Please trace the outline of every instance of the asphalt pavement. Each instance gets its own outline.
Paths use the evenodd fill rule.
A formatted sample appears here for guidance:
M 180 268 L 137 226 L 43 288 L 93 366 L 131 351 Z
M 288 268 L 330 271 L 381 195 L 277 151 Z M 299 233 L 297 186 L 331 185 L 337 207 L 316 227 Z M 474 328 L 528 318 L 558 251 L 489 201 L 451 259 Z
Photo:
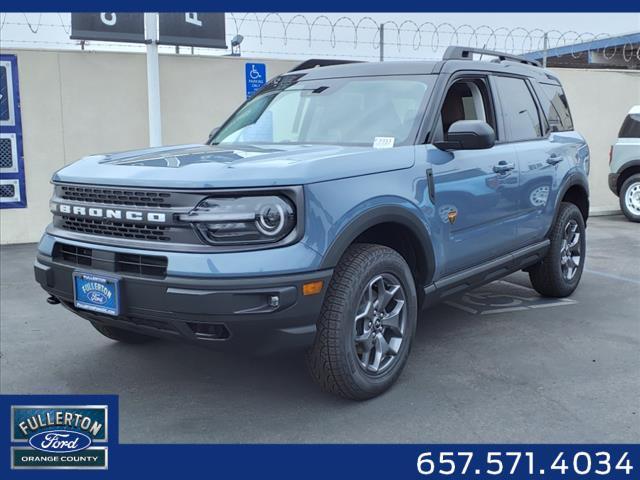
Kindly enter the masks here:
M 114 394 L 120 395 L 120 441 L 126 443 L 158 443 L 417 442 L 421 443 L 494 442 L 640 442 L 640 224 L 631 223 L 621 216 L 590 218 L 587 235 L 587 261 L 580 287 L 569 299 L 560 301 L 540 298 L 530 287 L 526 273 L 518 273 L 423 312 L 411 355 L 399 382 L 382 397 L 359 403 L 335 398 L 319 391 L 306 372 L 302 356 L 297 352 L 260 358 L 215 352 L 199 347 L 162 340 L 139 346 L 117 344 L 99 335 L 90 324 L 58 306 L 47 305 L 46 295 L 33 280 L 34 244 L 0 247 L 0 393 Z

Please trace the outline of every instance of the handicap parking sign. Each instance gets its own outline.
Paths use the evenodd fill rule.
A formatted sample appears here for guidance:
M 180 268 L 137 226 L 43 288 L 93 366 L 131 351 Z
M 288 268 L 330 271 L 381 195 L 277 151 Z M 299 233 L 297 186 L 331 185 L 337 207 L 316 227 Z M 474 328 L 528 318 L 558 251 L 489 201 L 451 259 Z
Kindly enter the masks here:
M 246 94 L 247 99 L 251 97 L 258 90 L 266 83 L 266 65 L 262 63 L 246 63 L 245 66 Z

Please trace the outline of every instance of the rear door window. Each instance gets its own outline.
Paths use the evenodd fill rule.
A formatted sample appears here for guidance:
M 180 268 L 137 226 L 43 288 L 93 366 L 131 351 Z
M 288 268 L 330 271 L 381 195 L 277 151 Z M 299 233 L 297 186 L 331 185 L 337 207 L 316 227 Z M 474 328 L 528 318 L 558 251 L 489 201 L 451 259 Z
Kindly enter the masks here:
M 495 81 L 498 91 L 504 119 L 508 135 L 507 141 L 519 141 L 535 139 L 543 136 L 541 123 L 537 107 L 531 92 L 524 79 L 512 77 L 496 76 Z
M 640 138 L 640 114 L 629 114 L 625 119 L 620 129 L 618 137 L 621 138 Z

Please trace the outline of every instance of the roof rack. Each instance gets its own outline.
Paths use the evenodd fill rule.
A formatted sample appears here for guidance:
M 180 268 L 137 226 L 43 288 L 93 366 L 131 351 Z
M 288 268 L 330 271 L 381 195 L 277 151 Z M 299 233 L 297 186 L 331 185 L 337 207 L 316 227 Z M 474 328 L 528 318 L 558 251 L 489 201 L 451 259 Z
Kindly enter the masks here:
M 355 63 L 362 63 L 362 62 L 354 60 L 323 59 L 309 59 L 297 65 L 289 71 L 289 73 L 301 70 L 311 69 L 312 68 L 330 66 L 335 65 Z
M 497 57 L 501 61 L 508 60 L 533 66 L 541 67 L 540 63 L 534 60 L 531 60 L 521 56 L 509 54 L 501 52 L 477 48 L 456 46 L 449 46 L 446 50 L 443 56 L 443 60 L 473 60 L 473 54 L 477 54 Z

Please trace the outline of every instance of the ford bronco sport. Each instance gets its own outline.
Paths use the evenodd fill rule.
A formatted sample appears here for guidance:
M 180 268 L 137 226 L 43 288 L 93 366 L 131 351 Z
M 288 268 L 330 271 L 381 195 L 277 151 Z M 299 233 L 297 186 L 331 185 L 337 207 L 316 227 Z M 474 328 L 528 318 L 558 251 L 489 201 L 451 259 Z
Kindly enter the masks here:
M 34 274 L 53 304 L 59 303 L 89 321 L 103 336 L 134 344 L 155 337 L 176 338 L 224 349 L 248 348 L 262 353 L 285 347 L 306 347 L 309 371 L 324 390 L 356 400 L 378 395 L 395 382 L 407 360 L 421 309 L 439 300 L 520 270 L 527 270 L 534 288 L 544 296 L 570 296 L 580 281 L 585 255 L 585 223 L 589 212 L 588 191 L 589 148 L 574 128 L 565 95 L 557 77 L 534 62 L 497 52 L 450 46 L 442 61 L 331 64 L 311 60 L 270 81 L 227 120 L 205 144 L 164 147 L 86 157 L 53 174 L 54 191 L 50 206 L 53 218 L 39 244 Z M 494 61 L 474 61 L 477 54 L 495 57 Z
M 610 190 L 618 197 L 621 210 L 630 221 L 640 222 L 640 104 L 630 109 L 621 126 L 616 143 L 611 147 L 609 160 L 610 166 L 610 172 L 608 177 Z

